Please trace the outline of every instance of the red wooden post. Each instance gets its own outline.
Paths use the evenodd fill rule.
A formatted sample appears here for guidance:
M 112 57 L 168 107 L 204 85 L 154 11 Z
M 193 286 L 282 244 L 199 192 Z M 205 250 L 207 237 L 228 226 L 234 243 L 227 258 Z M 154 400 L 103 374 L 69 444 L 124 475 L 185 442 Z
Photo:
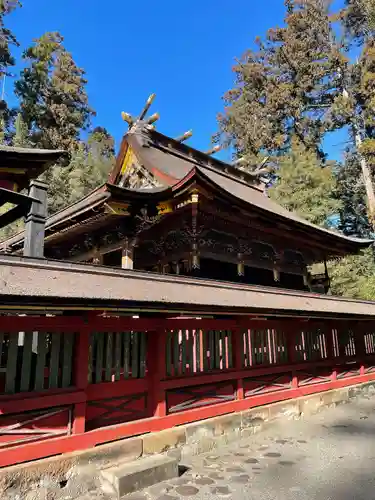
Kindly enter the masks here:
M 331 380 L 333 381 L 337 380 L 337 371 L 335 368 L 335 357 L 333 337 L 334 325 L 328 319 L 327 321 L 324 325 L 324 332 L 326 340 L 326 345 L 327 359 L 332 361 L 332 367 Z
M 288 323 L 286 329 L 286 341 L 287 345 L 288 361 L 292 366 L 296 359 L 295 336 L 295 332 L 293 323 Z M 292 369 L 292 375 L 291 388 L 294 389 L 298 388 L 298 378 L 296 372 Z M 297 328 L 300 323 L 296 322 Z
M 81 325 L 79 331 L 74 360 L 74 384 L 76 388 L 85 391 L 88 385 L 88 368 L 89 354 L 90 332 L 89 325 Z M 82 402 L 74 405 L 74 414 L 72 430 L 73 434 L 84 433 L 85 431 L 85 423 L 86 403 Z
M 353 329 L 354 333 L 354 339 L 355 345 L 356 357 L 360 362 L 360 375 L 365 375 L 365 360 L 366 356 L 365 337 L 366 330 L 365 327 L 358 323 L 357 323 L 356 327 L 357 328 Z
M 148 401 L 149 415 L 157 417 L 162 417 L 167 414 L 166 401 L 166 392 L 162 385 L 162 383 L 166 376 L 166 343 L 167 333 L 165 328 L 161 328 L 157 331 L 148 332 L 147 355 L 147 362 L 149 389 Z
M 243 370 L 244 347 L 243 336 L 243 328 L 239 327 L 236 327 L 233 332 L 232 339 L 233 343 L 232 350 L 234 358 L 234 366 L 236 371 L 239 372 Z M 245 395 L 244 396 L 243 377 L 238 377 L 237 380 L 237 399 L 242 400 L 244 399 Z

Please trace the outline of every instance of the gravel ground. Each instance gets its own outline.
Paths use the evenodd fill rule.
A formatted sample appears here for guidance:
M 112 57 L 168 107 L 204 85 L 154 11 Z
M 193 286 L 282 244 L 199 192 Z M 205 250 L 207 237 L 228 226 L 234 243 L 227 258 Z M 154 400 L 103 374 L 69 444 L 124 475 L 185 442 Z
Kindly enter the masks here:
M 188 471 L 176 480 L 158 484 L 143 491 L 123 498 L 127 500 L 207 500 L 214 499 L 301 500 L 313 499 L 326 500 L 375 500 L 375 397 L 360 397 L 347 404 L 325 409 L 320 413 L 303 420 L 281 422 L 269 429 L 249 438 L 192 459 L 191 463 L 187 463 Z M 89 500 L 104 498 L 101 493 L 93 493 L 78 500 Z

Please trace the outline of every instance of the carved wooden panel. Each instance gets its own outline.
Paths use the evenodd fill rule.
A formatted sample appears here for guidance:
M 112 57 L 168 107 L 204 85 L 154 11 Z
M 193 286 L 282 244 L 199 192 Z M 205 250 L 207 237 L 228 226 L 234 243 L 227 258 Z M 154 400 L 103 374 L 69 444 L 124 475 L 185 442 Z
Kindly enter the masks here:
M 0 449 L 12 446 L 24 444 L 71 434 L 72 424 L 72 406 L 64 406 L 62 407 L 49 408 L 41 410 L 35 410 L 28 412 L 8 414 L 0 415 Z
M 174 413 L 204 406 L 216 404 L 229 401 L 233 401 L 236 397 L 236 393 L 233 382 L 223 382 L 221 383 L 198 386 L 184 387 L 167 391 L 167 409 L 168 413 Z
M 292 373 L 284 373 L 280 374 L 276 374 L 254 377 L 249 377 L 244 380 L 244 387 L 245 397 L 249 397 L 261 394 L 265 394 L 269 393 L 276 392 L 291 388 L 292 377 Z
M 90 401 L 87 403 L 86 418 L 86 429 L 91 430 L 97 428 L 126 422 L 147 417 L 147 393 L 139 393 L 126 396 L 115 397 Z

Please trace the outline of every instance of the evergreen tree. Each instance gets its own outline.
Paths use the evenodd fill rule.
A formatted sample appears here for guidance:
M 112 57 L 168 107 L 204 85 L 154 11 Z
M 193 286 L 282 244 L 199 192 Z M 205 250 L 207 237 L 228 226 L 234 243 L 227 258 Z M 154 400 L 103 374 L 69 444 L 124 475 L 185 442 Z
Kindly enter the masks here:
M 24 52 L 23 56 L 28 65 L 21 73 L 20 79 L 15 83 L 15 92 L 20 101 L 22 117 L 31 133 L 30 139 L 38 146 L 46 148 L 57 148 L 72 151 L 77 148 L 81 132 L 89 127 L 91 117 L 94 113 L 89 106 L 85 86 L 87 82 L 84 77 L 84 71 L 75 64 L 70 53 L 63 46 L 63 37 L 58 33 L 46 33 Z
M 87 143 L 74 160 L 78 163 L 77 168 L 72 169 L 69 180 L 70 188 L 70 202 L 73 202 L 84 196 L 103 183 L 107 181 L 109 174 L 113 167 L 115 162 L 114 141 L 105 128 L 97 127 L 89 137 Z
M 236 75 L 236 86 L 224 96 L 226 104 L 225 114 L 219 115 L 220 134 L 216 139 L 233 146 L 237 156 L 247 156 L 250 165 L 259 154 L 279 154 L 288 150 L 292 136 L 297 136 L 306 147 L 318 150 L 324 133 L 335 126 L 331 118 L 330 107 L 339 92 L 338 81 L 341 73 L 347 63 L 347 59 L 336 42 L 330 19 L 330 14 L 325 0 L 285 0 L 286 10 L 285 27 L 268 30 L 265 41 L 257 40 L 258 51 L 248 51 L 243 58 L 234 68 Z
M 115 163 L 114 141 L 105 128 L 97 127 L 89 136 L 87 142 L 80 142 L 71 155 L 70 161 L 67 166 L 56 166 L 49 170 L 47 174 L 47 180 L 49 187 L 49 195 L 48 199 L 49 203 L 48 211 L 51 214 L 78 200 L 89 193 L 97 187 L 107 181 L 108 176 Z
M 369 221 L 367 213 L 366 192 L 361 171 L 361 166 L 356 151 L 352 148 L 346 153 L 344 162 L 337 170 L 337 195 L 343 205 L 340 211 L 340 222 L 338 228 L 345 234 L 349 236 L 362 237 L 369 237 L 372 231 Z
M 328 270 L 331 281 L 331 291 L 333 295 L 344 296 L 356 299 L 360 299 L 375 300 L 375 268 L 373 250 L 374 249 L 370 248 L 357 255 L 346 256 L 338 261 L 333 261 L 328 263 Z
M 315 153 L 306 149 L 298 140 L 294 138 L 290 152 L 279 158 L 279 167 L 276 172 L 277 179 L 273 187 L 269 189 L 270 197 L 291 211 L 297 213 L 307 220 L 315 224 L 328 227 L 333 216 L 337 218 L 342 207 L 341 203 L 335 195 L 336 187 L 336 181 L 332 168 L 328 166 L 322 167 L 320 162 Z
M 346 0 L 344 8 L 341 13 L 341 18 L 343 21 L 344 26 L 351 41 L 360 44 L 366 39 L 375 35 L 375 4 L 373 0 Z
M 0 80 L 1 88 L 5 83 L 5 78 L 8 76 L 12 76 L 12 68 L 15 64 L 15 60 L 12 54 L 12 46 L 20 46 L 13 32 L 5 26 L 5 17 L 11 13 L 15 9 L 21 5 L 20 0 L 0 0 Z M 13 116 L 13 111 L 8 107 L 3 95 L 0 100 L 0 139 L 1 143 L 6 143 L 8 140 L 8 131 L 10 127 Z
M 5 75 L 11 75 L 10 68 L 14 66 L 15 62 L 14 58 L 11 53 L 11 46 L 13 45 L 17 46 L 19 45 L 15 36 L 12 31 L 5 27 L 4 19 L 6 15 L 10 14 L 15 8 L 21 5 L 19 0 L 0 0 L 0 77 L 3 77 Z

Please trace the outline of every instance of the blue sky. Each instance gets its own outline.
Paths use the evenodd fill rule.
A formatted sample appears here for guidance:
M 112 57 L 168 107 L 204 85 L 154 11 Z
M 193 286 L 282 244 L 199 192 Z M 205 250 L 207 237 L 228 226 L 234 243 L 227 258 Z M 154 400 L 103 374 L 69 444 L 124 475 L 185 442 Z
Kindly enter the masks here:
M 239 57 L 253 42 L 257 35 L 263 35 L 269 27 L 282 24 L 284 13 L 283 0 L 238 0 L 234 3 L 224 0 L 190 0 L 186 2 L 171 0 L 150 1 L 102 0 L 22 0 L 24 7 L 15 11 L 8 19 L 8 25 L 15 33 L 22 47 L 27 47 L 33 39 L 48 31 L 58 31 L 65 37 L 65 46 L 72 54 L 77 64 L 87 71 L 89 103 L 98 112 L 93 124 L 104 126 L 112 133 L 118 142 L 127 127 L 120 117 L 121 110 L 137 115 L 150 93 L 155 92 L 157 96 L 151 110 L 161 114 L 157 129 L 173 137 L 191 128 L 195 134 L 188 143 L 202 150 L 209 148 L 212 133 L 217 130 L 216 115 L 223 109 L 222 94 L 233 86 L 234 75 L 231 70 L 235 57 Z M 7 81 L 8 96 L 11 100 L 11 83 Z M 230 156 L 228 152 L 220 154 L 226 159 Z

